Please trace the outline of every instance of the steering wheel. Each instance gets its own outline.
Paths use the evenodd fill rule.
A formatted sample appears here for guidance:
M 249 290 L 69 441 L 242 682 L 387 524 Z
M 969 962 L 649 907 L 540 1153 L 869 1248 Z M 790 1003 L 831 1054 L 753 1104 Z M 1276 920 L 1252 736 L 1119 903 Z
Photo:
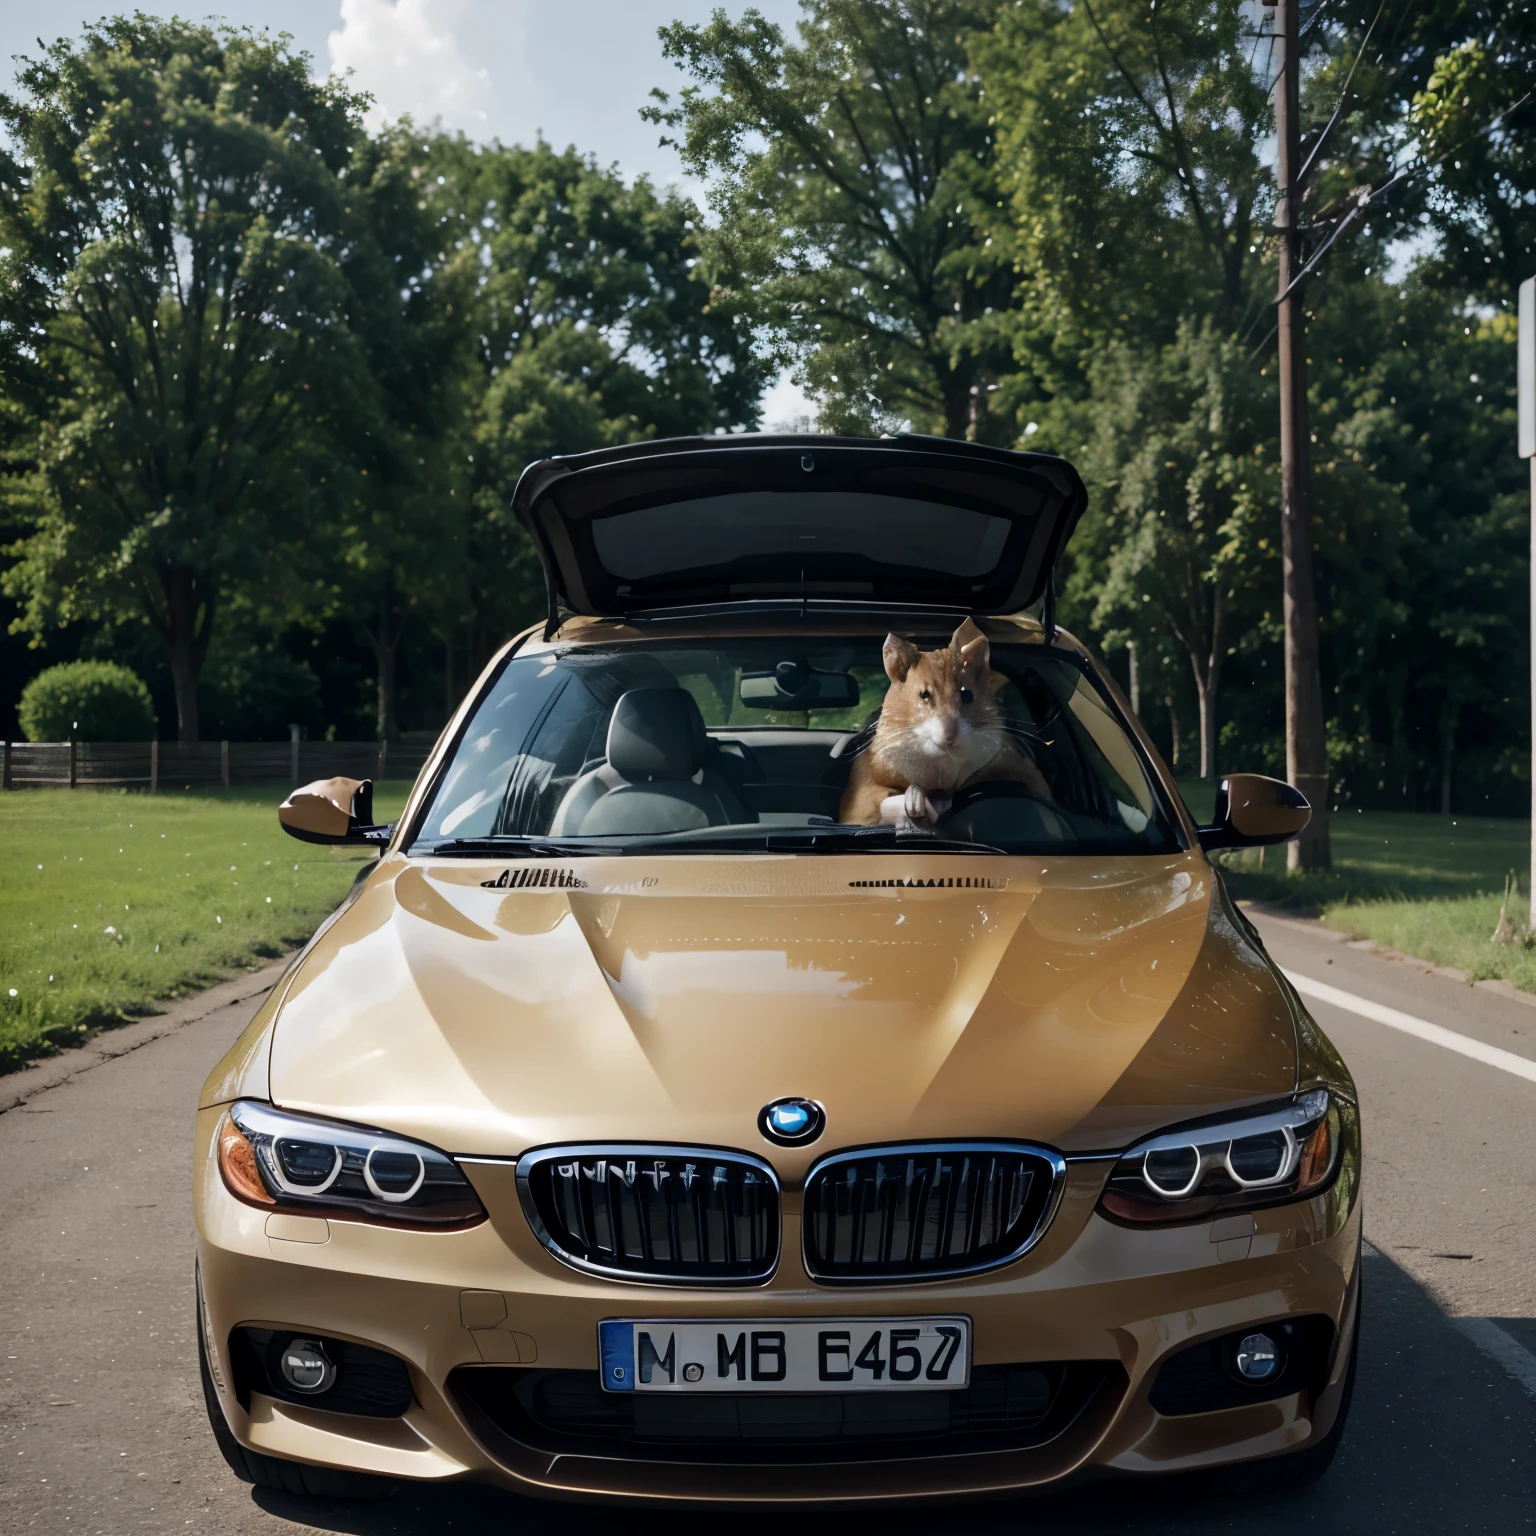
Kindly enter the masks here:
M 1052 800 L 1033 791 L 1022 783 L 1014 780 L 994 780 L 970 785 L 956 793 L 949 808 L 935 823 L 935 827 L 942 827 L 981 801 L 999 799 L 1030 801 L 1049 810 L 1055 815 L 1060 816 L 1060 809 Z

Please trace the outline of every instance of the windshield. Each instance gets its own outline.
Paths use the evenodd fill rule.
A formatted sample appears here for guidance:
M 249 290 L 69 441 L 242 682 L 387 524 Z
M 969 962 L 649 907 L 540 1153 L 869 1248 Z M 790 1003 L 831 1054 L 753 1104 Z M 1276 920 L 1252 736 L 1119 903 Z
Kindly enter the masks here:
M 919 838 L 980 852 L 1059 854 L 1164 854 L 1180 849 L 1179 837 L 1117 715 L 1075 660 L 1034 646 L 995 644 L 976 682 L 987 694 L 978 702 L 957 672 L 951 710 L 967 714 L 954 748 L 933 749 L 941 782 L 952 750 L 970 754 L 945 782 L 918 784 L 930 794 L 918 817 L 898 795 L 930 769 L 925 756 L 901 783 L 891 767 L 896 698 L 885 729 L 878 726 L 890 681 L 878 637 L 796 638 L 581 646 L 510 659 L 473 714 L 427 808 L 411 851 L 473 851 L 481 844 L 545 853 L 766 849 L 805 852 L 918 845 Z M 914 673 L 903 686 L 908 711 L 943 711 L 944 698 L 935 703 Z M 948 635 L 918 638 L 923 649 L 948 646 Z

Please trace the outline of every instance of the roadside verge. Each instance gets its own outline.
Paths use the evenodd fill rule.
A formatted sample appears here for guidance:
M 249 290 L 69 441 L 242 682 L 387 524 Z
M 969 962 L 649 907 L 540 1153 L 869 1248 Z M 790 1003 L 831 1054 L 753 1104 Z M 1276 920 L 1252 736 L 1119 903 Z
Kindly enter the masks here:
M 109 1060 L 115 1059 L 176 1031 L 217 1010 L 264 994 L 277 983 L 290 962 L 291 955 L 286 955 L 273 962 L 189 997 L 168 1003 L 163 1012 L 96 1034 L 88 1044 L 62 1052 L 0 1078 L 0 1114 L 14 1108 L 37 1094 L 61 1084 Z

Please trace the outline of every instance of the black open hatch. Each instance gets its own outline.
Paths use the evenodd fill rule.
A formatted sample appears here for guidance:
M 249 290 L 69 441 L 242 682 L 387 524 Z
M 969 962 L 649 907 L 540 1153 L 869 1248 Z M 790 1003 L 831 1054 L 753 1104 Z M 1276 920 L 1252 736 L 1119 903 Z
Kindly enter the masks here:
M 937 607 L 982 614 L 1015 612 L 1038 600 L 1086 501 L 1084 486 L 1072 466 L 1060 458 L 917 436 L 872 439 L 814 436 L 741 435 L 648 442 L 537 462 L 524 471 L 513 502 L 541 557 L 549 586 L 551 623 L 559 608 L 583 615 L 638 616 L 650 611 L 773 600 Z

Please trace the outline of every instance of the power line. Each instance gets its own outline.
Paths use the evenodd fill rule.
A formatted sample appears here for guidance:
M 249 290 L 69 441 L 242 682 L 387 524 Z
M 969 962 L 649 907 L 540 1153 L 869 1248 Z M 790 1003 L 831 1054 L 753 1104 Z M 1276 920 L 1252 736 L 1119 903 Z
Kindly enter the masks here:
M 1469 143 L 1492 132 L 1536 93 L 1534 87 L 1477 130 L 1460 140 L 1436 160 L 1400 170 L 1380 187 L 1372 191 L 1361 188 L 1356 194 L 1354 206 L 1342 218 L 1324 243 L 1305 262 L 1275 302 L 1282 302 L 1316 267 L 1338 239 L 1363 213 L 1367 207 L 1390 194 L 1393 189 L 1420 176 L 1437 169 Z
M 1334 110 L 1303 165 L 1297 179 L 1298 186 L 1304 184 L 1311 168 L 1340 118 L 1349 99 L 1350 87 L 1377 25 L 1385 8 L 1386 0 L 1380 0 L 1377 11 L 1368 27 L 1341 89 Z

